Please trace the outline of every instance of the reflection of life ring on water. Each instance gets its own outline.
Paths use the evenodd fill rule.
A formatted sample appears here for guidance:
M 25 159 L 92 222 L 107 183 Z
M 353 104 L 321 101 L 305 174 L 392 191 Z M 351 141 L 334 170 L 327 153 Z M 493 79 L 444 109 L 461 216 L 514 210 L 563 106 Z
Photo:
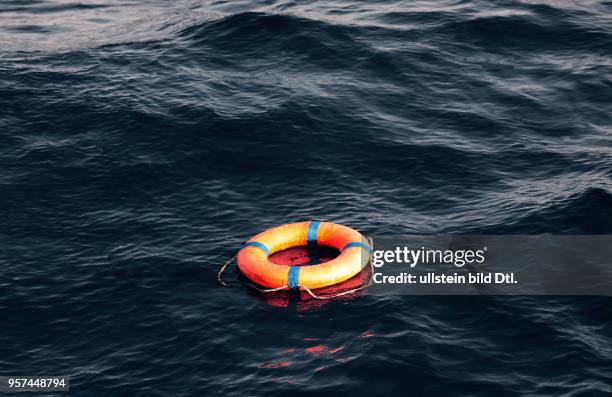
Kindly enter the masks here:
M 312 221 L 287 224 L 270 229 L 257 235 L 244 244 L 237 257 L 238 266 L 243 274 L 257 284 L 271 288 L 277 288 L 285 286 L 292 288 L 304 287 L 314 289 L 334 285 L 349 279 L 359 273 L 369 261 L 372 249 L 367 240 L 358 232 L 348 227 L 337 224 L 325 222 Z M 327 262 L 309 266 L 286 266 L 273 263 L 267 258 L 271 254 L 292 247 L 305 245 L 316 244 L 333 247 L 341 251 L 339 256 Z

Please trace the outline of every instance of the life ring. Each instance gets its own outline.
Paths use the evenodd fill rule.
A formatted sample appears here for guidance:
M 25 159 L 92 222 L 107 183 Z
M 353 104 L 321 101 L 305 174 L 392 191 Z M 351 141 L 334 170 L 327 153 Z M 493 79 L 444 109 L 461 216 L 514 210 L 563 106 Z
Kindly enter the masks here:
M 366 265 L 370 258 L 372 249 L 365 237 L 352 228 L 329 222 L 307 221 L 287 224 L 269 229 L 253 237 L 244 244 L 237 256 L 238 267 L 245 276 L 257 284 L 270 288 L 280 288 L 284 286 L 294 289 L 301 286 L 311 289 L 326 287 L 345 281 L 359 273 Z M 311 244 L 316 244 L 334 247 L 340 251 L 340 255 L 330 261 L 310 266 L 289 266 L 274 264 L 267 257 L 272 253 L 292 247 Z

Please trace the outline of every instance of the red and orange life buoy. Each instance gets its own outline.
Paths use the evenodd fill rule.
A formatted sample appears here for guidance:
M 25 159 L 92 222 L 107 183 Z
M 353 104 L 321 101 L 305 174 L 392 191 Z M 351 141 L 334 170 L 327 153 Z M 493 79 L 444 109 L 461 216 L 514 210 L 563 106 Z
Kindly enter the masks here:
M 288 224 L 272 228 L 257 235 L 247 241 L 237 255 L 238 267 L 244 275 L 257 284 L 271 288 L 279 288 L 285 286 L 292 288 L 304 287 L 314 289 L 333 285 L 349 279 L 359 273 L 369 261 L 372 249 L 365 237 L 355 230 L 345 226 L 329 222 L 307 221 Z M 330 261 L 310 266 L 291 266 L 279 265 L 271 262 L 267 257 L 272 253 L 289 248 L 314 243 L 333 247 L 340 250 L 340 255 Z

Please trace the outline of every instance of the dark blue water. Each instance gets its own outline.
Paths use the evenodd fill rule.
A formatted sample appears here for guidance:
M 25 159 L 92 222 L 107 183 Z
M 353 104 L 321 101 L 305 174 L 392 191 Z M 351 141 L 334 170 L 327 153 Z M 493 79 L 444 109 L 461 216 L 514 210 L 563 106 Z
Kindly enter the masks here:
M 314 218 L 346 224 L 369 236 L 407 233 L 612 234 L 612 3 L 608 1 L 259 1 L 132 1 L 4 0 L 0 10 L 0 375 L 71 375 L 73 396 L 184 396 L 377 395 L 484 396 L 492 395 L 595 396 L 612 394 L 612 300 L 602 297 L 355 297 L 322 304 L 281 294 L 270 300 L 245 287 L 233 266 L 227 274 L 233 288 L 220 288 L 214 274 L 244 240 L 271 226 Z

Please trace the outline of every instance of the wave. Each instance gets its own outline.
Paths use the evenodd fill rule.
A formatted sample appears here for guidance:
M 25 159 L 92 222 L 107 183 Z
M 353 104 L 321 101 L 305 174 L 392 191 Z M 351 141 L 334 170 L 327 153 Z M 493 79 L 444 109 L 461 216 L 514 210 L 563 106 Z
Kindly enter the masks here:
M 0 13 L 25 13 L 38 14 L 57 13 L 75 11 L 81 11 L 102 9 L 114 6 L 106 4 L 77 3 L 79 2 L 62 4 L 44 4 L 47 2 L 41 1 L 34 1 L 31 0 L 27 1 L 4 1 L 0 9 Z
M 494 16 L 478 17 L 460 21 L 451 21 L 433 30 L 434 33 L 450 36 L 464 43 L 472 43 L 488 51 L 501 52 L 512 50 L 530 51 L 559 50 L 583 51 L 604 49 L 604 42 L 610 38 L 610 31 L 596 26 L 587 26 L 573 21 L 571 15 L 562 16 L 558 18 L 548 16 L 544 18 L 526 15 L 512 15 L 510 16 Z
M 609 209 L 612 208 L 612 191 L 598 187 L 590 187 L 581 192 L 573 194 L 566 198 L 552 203 L 541 205 L 536 209 L 530 211 L 504 226 L 496 226 L 484 231 L 499 234 L 612 234 L 612 214 Z

